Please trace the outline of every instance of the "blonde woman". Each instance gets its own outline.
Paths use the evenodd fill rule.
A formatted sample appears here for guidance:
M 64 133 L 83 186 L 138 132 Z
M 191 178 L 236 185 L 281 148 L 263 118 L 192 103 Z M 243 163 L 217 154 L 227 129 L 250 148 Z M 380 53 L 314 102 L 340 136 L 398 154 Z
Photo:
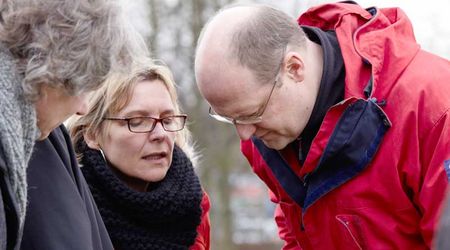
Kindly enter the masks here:
M 208 197 L 202 189 L 193 167 L 193 151 L 189 141 L 189 133 L 185 127 L 187 115 L 181 113 L 177 101 L 176 89 L 169 68 L 148 62 L 137 63 L 133 72 L 126 74 L 119 73 L 107 79 L 105 86 L 98 91 L 91 97 L 87 115 L 70 122 L 70 130 L 76 151 L 79 155 L 83 173 L 89 185 L 113 243 L 115 249 L 209 249 L 210 224 L 208 214 L 210 205 Z

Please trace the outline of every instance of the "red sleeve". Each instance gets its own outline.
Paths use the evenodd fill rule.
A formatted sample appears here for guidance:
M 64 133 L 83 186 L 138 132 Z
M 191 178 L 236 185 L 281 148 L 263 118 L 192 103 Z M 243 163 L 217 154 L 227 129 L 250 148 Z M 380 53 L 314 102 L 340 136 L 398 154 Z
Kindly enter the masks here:
M 414 197 L 414 202 L 416 203 L 422 214 L 420 225 L 422 232 L 422 236 L 429 247 L 431 248 L 433 238 L 438 222 L 441 209 L 450 177 L 450 109 L 435 125 L 428 133 L 426 139 L 425 137 L 423 143 L 425 150 L 421 151 L 422 169 L 420 177 L 424 182 L 418 181 L 417 190 Z
M 276 207 L 274 215 L 275 222 L 278 228 L 278 232 L 280 239 L 284 241 L 283 250 L 298 250 L 302 249 L 299 247 L 296 239 L 286 224 L 286 217 L 281 208 L 281 206 L 287 205 L 284 207 L 286 208 L 290 205 L 284 204 L 280 205 L 281 202 L 271 190 L 277 190 L 278 188 L 276 184 L 273 180 L 274 178 L 266 166 L 265 162 L 262 157 L 259 157 L 259 152 L 250 139 L 245 141 L 241 141 L 241 150 L 244 155 L 247 159 L 249 163 L 252 167 L 254 171 L 259 177 L 267 186 L 269 190 L 269 195 L 272 202 L 276 204 Z
M 210 203 L 209 197 L 206 192 L 203 192 L 203 196 L 202 200 L 201 205 L 202 210 L 201 221 L 198 227 L 197 228 L 197 237 L 193 246 L 190 247 L 190 250 L 209 250 L 210 248 L 210 224 L 209 211 L 211 206 Z
M 295 236 L 291 233 L 286 224 L 286 218 L 281 208 L 281 206 L 278 202 L 275 196 L 272 192 L 269 191 L 269 193 L 271 200 L 272 201 L 276 203 L 276 206 L 274 214 L 274 218 L 278 228 L 278 232 L 280 239 L 282 239 L 284 243 L 282 250 L 301 250 L 301 248 L 299 247 L 297 242 Z

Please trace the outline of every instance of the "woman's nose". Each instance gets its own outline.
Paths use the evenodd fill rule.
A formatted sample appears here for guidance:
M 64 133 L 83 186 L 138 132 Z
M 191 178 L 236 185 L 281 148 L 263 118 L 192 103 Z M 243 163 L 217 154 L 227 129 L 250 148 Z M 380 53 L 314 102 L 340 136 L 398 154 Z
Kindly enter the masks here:
M 160 123 L 162 122 L 157 122 L 155 125 L 155 126 L 151 132 L 149 132 L 149 139 L 152 140 L 157 140 L 163 138 L 167 135 L 168 132 L 164 129 L 162 124 Z

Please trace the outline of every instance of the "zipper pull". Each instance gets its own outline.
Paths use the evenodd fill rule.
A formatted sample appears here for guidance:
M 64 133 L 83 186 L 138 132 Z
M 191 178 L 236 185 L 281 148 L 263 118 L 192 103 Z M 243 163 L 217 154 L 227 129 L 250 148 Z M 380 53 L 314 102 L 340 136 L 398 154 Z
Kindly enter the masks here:
M 369 99 L 371 101 L 381 107 L 385 106 L 387 103 L 388 102 L 384 99 L 383 99 L 379 101 L 378 101 L 376 97 L 373 97 Z

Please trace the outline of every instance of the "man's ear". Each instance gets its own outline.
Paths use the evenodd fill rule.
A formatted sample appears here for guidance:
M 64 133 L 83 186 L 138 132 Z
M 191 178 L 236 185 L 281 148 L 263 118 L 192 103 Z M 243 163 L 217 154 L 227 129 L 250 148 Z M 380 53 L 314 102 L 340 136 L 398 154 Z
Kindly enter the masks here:
M 291 51 L 286 54 L 283 61 L 283 69 L 285 73 L 288 77 L 292 79 L 296 82 L 301 82 L 304 80 L 305 76 L 305 67 L 304 62 L 300 54 L 296 53 L 298 52 Z
M 100 146 L 97 140 L 97 136 L 90 133 L 83 133 L 84 139 L 89 148 L 97 150 L 100 150 Z

